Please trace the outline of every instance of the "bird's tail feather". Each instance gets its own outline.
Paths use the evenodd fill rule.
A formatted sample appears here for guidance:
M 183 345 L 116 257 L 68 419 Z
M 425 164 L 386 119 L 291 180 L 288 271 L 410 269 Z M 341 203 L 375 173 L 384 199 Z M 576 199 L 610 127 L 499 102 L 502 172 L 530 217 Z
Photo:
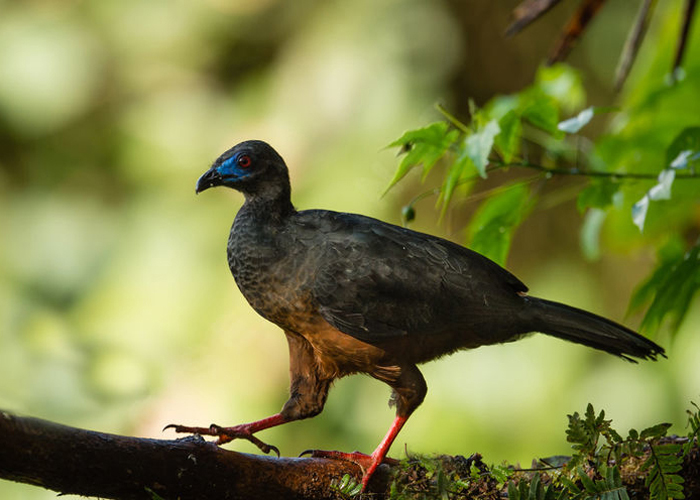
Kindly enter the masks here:
M 526 297 L 530 305 L 529 311 L 534 330 L 553 336 L 608 352 L 634 362 L 632 357 L 655 360 L 658 355 L 665 357 L 663 348 L 628 328 L 602 317 L 586 311 L 559 303 L 533 297 Z

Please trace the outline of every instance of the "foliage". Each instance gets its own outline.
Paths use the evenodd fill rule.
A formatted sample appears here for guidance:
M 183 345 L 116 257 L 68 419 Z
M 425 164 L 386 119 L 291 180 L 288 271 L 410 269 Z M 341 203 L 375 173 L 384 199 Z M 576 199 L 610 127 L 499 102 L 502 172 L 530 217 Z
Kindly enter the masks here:
M 481 455 L 475 454 L 468 458 L 460 456 L 451 457 L 447 456 L 432 457 L 417 455 L 410 455 L 407 460 L 402 462 L 401 468 L 396 472 L 394 480 L 390 487 L 389 498 L 393 500 L 474 498 L 498 498 L 498 491 L 505 487 L 505 483 L 512 472 L 511 468 L 502 465 L 488 466 L 481 459 Z
M 523 480 L 516 486 L 515 482 L 509 482 L 507 491 L 509 500 L 555 500 L 562 497 L 562 492 L 552 482 L 545 487 L 542 482 L 540 474 L 535 474 L 530 482 Z
M 586 499 L 625 500 L 639 495 L 653 500 L 682 499 L 684 482 L 680 474 L 685 459 L 693 452 L 697 454 L 697 439 L 700 432 L 700 407 L 691 402 L 693 409 L 688 411 L 689 432 L 686 438 L 666 437 L 670 424 L 664 423 L 651 426 L 641 431 L 631 429 L 624 439 L 611 425 L 612 421 L 605 418 L 605 411 L 596 413 L 592 405 L 588 405 L 583 415 L 576 412 L 568 416 L 567 440 L 575 451 L 571 457 L 553 457 L 539 460 L 530 470 L 505 464 L 486 466 L 478 454 L 471 457 L 431 457 L 412 455 L 402 462 L 391 485 L 389 497 L 393 500 L 422 499 L 501 498 L 505 495 L 512 500 L 582 500 Z
M 688 455 L 697 433 L 698 413 L 688 410 L 691 430 L 688 436 L 688 445 L 684 446 L 665 437 L 671 424 L 662 423 L 647 428 L 639 432 L 632 428 L 625 439 L 611 427 L 611 420 L 606 420 L 604 410 L 597 414 L 589 403 L 583 418 L 576 412 L 568 417 L 567 439 L 576 451 L 564 468 L 558 481 L 572 498 L 629 498 L 621 476 L 622 470 L 645 474 L 644 484 L 648 491 L 651 499 L 683 498 L 683 478 L 678 474 L 681 470 L 684 458 Z M 604 437 L 604 443 L 599 442 Z
M 630 311 L 638 310 L 645 304 L 649 304 L 646 314 L 642 323 L 642 328 L 653 330 L 657 329 L 664 320 L 669 320 L 673 329 L 677 329 L 689 310 L 692 300 L 700 286 L 700 240 L 686 252 L 682 242 L 677 238 L 673 238 L 659 250 L 658 266 L 649 278 L 638 287 L 631 300 Z
M 453 201 L 457 187 L 464 186 L 464 192 L 474 200 L 484 198 L 466 229 L 468 245 L 502 264 L 506 261 L 514 231 L 544 202 L 532 186 L 561 176 L 580 177 L 576 195 L 578 210 L 585 215 L 581 244 L 586 256 L 597 256 L 601 233 L 607 224 L 614 226 L 618 246 L 651 245 L 659 249 L 660 258 L 656 271 L 641 285 L 632 301 L 630 311 L 648 307 L 642 326 L 651 332 L 667 324 L 674 333 L 679 328 L 700 285 L 700 241 L 679 241 L 678 234 L 692 233 L 698 224 L 696 216 L 700 189 L 700 126 L 686 126 L 681 119 L 676 127 L 666 128 L 649 141 L 649 135 L 657 133 L 653 125 L 643 129 L 632 121 L 636 115 L 653 120 L 649 102 L 627 108 L 588 107 L 568 119 L 561 121 L 562 114 L 580 108 L 586 97 L 579 74 L 564 65 L 540 69 L 534 84 L 514 95 L 498 96 L 479 108 L 472 102 L 469 120 L 464 123 L 439 106 L 444 119 L 420 129 L 409 131 L 389 146 L 398 147 L 403 157 L 390 187 L 405 177 L 412 168 L 422 165 L 422 180 L 437 164 L 445 168 L 441 186 L 416 196 L 403 210 L 405 224 L 415 219 L 415 203 L 435 193 L 443 215 Z M 599 137 L 591 146 L 577 134 L 598 115 L 614 113 L 618 124 L 628 122 L 612 133 Z M 508 171 L 510 178 L 495 189 L 478 192 L 479 182 L 494 173 Z M 685 91 L 681 86 L 667 88 L 668 93 Z M 669 242 L 675 243 L 673 255 L 665 249 Z M 524 178 L 519 171 L 531 171 L 535 174 Z M 661 92 L 658 88 L 649 87 L 648 92 Z
M 147 494 L 150 496 L 151 500 L 164 500 L 163 498 L 150 488 L 146 487 L 145 489 Z
M 335 481 L 335 480 L 331 482 L 331 489 L 338 492 L 342 497 L 347 498 L 353 498 L 357 496 L 361 493 L 362 488 L 362 484 L 354 480 L 349 474 L 345 474 L 339 481 Z
M 683 450 L 683 454 L 687 456 L 690 452 L 693 445 L 697 443 L 700 438 L 700 408 L 695 402 L 690 402 L 696 411 L 688 409 L 686 411 L 688 415 L 688 426 L 691 430 L 688 434 L 688 440 Z

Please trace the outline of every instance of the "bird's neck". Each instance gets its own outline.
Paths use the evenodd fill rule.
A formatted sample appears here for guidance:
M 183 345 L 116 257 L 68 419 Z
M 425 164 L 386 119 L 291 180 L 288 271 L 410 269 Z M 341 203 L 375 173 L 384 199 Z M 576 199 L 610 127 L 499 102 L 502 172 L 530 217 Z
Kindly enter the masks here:
M 248 215 L 260 220 L 274 222 L 279 222 L 296 212 L 294 207 L 291 202 L 291 196 L 289 184 L 280 186 L 273 190 L 269 189 L 262 193 L 251 194 L 245 193 L 245 202 L 241 210 Z

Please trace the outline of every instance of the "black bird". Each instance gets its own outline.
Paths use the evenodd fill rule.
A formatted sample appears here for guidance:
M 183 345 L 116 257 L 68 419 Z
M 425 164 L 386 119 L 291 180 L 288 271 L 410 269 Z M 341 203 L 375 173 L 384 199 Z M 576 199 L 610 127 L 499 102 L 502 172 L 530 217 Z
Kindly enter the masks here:
M 527 295 L 527 287 L 509 272 L 487 258 L 455 243 L 360 215 L 320 210 L 297 211 L 291 203 L 289 175 L 284 161 L 272 147 L 263 141 L 246 141 L 223 153 L 197 182 L 196 193 L 221 185 L 240 191 L 246 198 L 234 221 L 228 241 L 228 264 L 240 290 L 257 313 L 284 329 L 290 352 L 290 398 L 279 413 L 260 421 L 229 427 L 204 428 L 173 425 L 176 431 L 218 436 L 218 444 L 241 438 L 250 440 L 266 452 L 275 449 L 253 436 L 257 432 L 283 423 L 315 416 L 322 411 L 330 385 L 336 378 L 363 372 L 390 385 L 397 416 L 383 440 L 372 454 L 313 451 L 313 455 L 346 459 L 362 465 L 364 487 L 386 455 L 403 424 L 424 399 L 427 387 L 416 365 L 459 350 L 517 340 L 529 332 L 540 332 L 608 352 L 626 359 L 656 359 L 665 349 L 625 327 L 587 311 Z

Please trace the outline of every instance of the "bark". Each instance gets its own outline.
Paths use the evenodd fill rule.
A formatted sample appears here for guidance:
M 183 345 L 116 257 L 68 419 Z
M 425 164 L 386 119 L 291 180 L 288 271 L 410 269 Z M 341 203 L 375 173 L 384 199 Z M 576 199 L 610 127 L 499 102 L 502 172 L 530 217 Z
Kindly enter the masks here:
M 361 468 L 350 462 L 313 458 L 277 458 L 239 453 L 223 449 L 197 436 L 173 440 L 162 440 L 128 437 L 78 429 L 35 418 L 21 417 L 0 411 L 0 478 L 31 484 L 66 494 L 122 499 L 248 499 L 316 499 L 341 498 L 331 486 L 331 482 L 349 474 L 360 480 Z M 386 489 L 388 467 L 383 465 L 373 483 L 379 489 Z

